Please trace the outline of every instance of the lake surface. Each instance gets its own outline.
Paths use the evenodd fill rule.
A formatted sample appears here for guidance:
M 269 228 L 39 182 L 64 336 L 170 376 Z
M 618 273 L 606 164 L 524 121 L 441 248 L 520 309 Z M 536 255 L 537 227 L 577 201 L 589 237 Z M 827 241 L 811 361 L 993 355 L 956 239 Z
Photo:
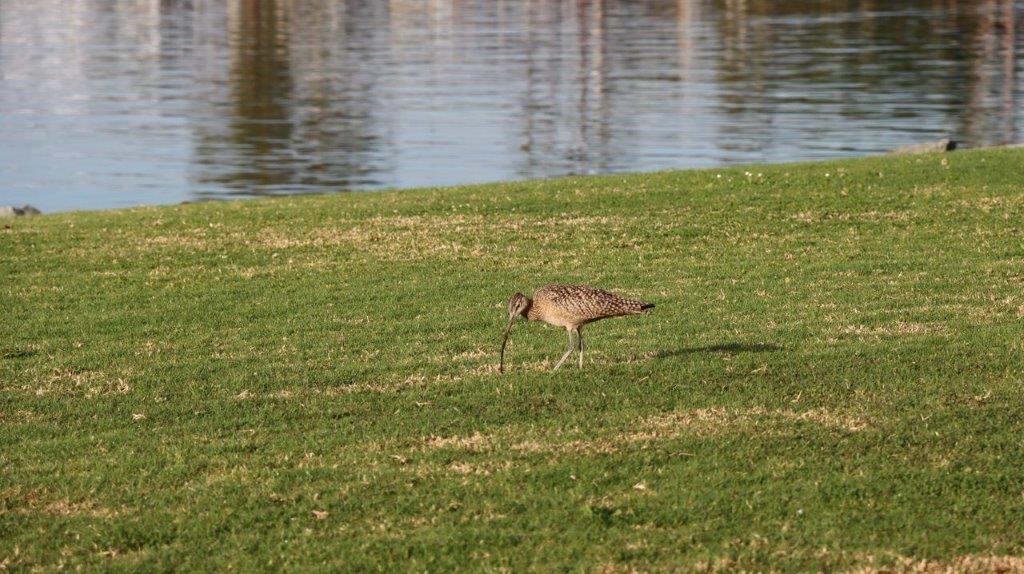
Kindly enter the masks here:
M 221 198 L 451 184 L 595 173 L 814 159 L 879 153 L 903 144 L 952 137 L 971 146 L 1017 141 L 1022 131 L 1020 56 L 1024 47 L 1024 3 L 1007 0 L 711 1 L 375 0 L 0 0 L 0 205 L 31 203 L 47 211 L 103 208 Z

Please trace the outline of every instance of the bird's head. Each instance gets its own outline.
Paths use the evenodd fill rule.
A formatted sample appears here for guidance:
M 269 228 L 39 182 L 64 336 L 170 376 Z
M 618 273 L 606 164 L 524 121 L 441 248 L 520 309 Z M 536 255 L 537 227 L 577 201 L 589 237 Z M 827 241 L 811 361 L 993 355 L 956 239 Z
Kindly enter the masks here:
M 508 305 L 508 324 L 505 331 L 500 353 L 499 372 L 503 372 L 504 360 L 504 353 L 511 329 L 517 316 L 521 316 L 526 317 L 528 311 L 532 303 L 531 300 L 521 293 L 516 292 L 509 300 Z
M 516 292 L 508 301 L 508 317 L 510 321 L 513 321 L 516 316 L 525 316 L 531 304 L 531 300 L 521 293 Z

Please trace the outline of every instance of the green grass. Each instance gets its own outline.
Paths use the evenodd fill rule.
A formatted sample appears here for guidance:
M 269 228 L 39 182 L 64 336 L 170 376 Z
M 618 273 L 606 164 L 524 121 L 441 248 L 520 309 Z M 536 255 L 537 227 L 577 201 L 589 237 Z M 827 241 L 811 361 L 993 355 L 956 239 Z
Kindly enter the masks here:
M 295 569 L 668 569 L 841 570 L 866 566 L 992 568 L 995 560 L 1024 569 L 1024 502 L 1024 402 L 1022 396 L 1024 288 L 1024 150 L 994 151 L 605 177 L 49 215 L 0 221 L 0 565 L 15 569 Z M 513 328 L 506 375 L 496 371 L 506 300 L 549 282 L 584 282 L 657 303 L 652 315 L 603 321 L 587 327 L 588 363 L 548 372 L 565 345 L 565 332 L 534 323 Z

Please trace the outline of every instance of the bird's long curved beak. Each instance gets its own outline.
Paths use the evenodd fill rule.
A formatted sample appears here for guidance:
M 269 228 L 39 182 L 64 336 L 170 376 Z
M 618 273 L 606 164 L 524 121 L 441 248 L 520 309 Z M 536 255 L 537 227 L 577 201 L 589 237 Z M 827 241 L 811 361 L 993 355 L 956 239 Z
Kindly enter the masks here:
M 505 331 L 503 341 L 501 346 L 499 368 L 499 373 L 504 373 L 504 355 L 506 346 L 509 336 L 512 327 L 514 323 L 515 318 L 514 316 L 509 318 L 509 322 Z

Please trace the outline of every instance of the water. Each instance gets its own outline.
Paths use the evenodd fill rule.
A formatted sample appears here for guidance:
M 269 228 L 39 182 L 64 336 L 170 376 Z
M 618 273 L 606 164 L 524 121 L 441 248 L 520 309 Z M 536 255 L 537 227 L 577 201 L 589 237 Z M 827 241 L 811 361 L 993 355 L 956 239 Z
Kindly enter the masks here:
M 902 144 L 952 137 L 973 146 L 1017 141 L 1022 128 L 1019 54 L 1024 50 L 1024 2 L 931 0 L 789 0 L 564 1 L 524 0 L 0 0 L 0 205 L 31 203 L 47 211 L 103 208 L 218 198 L 452 184 L 579 174 L 710 166 L 740 162 L 787 161 L 879 153 Z

